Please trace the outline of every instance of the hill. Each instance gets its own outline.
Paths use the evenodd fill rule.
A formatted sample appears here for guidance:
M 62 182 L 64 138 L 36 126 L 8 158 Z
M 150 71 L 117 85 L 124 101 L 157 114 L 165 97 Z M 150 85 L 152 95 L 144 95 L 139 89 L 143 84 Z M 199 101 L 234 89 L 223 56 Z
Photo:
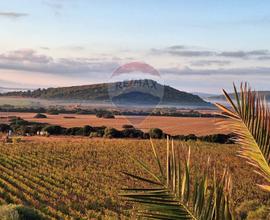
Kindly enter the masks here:
M 196 95 L 202 98 L 202 99 L 206 99 L 210 97 L 217 96 L 217 94 L 206 93 L 198 92 L 192 92 L 193 95 Z
M 257 93 L 261 96 L 266 98 L 266 101 L 270 102 L 270 91 L 256 91 L 256 93 Z M 224 95 L 216 95 L 218 96 L 213 96 L 207 98 L 210 100 L 224 100 L 226 99 Z M 233 93 L 229 93 L 229 96 L 234 99 L 234 95 Z
M 5 87 L 1 87 L 0 85 L 0 93 L 14 92 L 17 91 L 26 91 L 29 89 L 21 88 L 15 88 L 9 87 L 11 88 Z
M 180 91 L 176 89 L 166 85 L 164 86 L 154 81 L 150 80 L 141 80 L 140 83 L 148 82 L 152 83 L 158 89 L 153 91 L 144 88 L 137 91 L 131 90 L 124 90 L 122 86 L 120 92 L 112 92 L 111 88 L 117 88 L 121 82 L 96 84 L 89 85 L 66 87 L 53 88 L 43 89 L 39 89 L 31 91 L 9 92 L 0 95 L 5 96 L 11 96 L 24 97 L 45 99 L 64 100 L 85 100 L 101 102 L 110 102 L 112 99 L 114 103 L 127 104 L 149 104 L 151 105 L 159 103 L 164 104 L 185 105 L 196 106 L 211 106 L 211 104 L 205 101 L 198 96 L 186 92 Z M 133 81 L 126 81 L 125 83 L 129 84 L 133 84 Z

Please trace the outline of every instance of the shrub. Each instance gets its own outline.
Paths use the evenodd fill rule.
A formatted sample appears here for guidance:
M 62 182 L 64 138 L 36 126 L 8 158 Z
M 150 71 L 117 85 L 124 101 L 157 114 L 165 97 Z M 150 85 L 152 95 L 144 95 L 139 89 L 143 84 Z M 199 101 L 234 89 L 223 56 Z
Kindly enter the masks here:
M 106 111 L 97 111 L 96 113 L 96 117 L 101 118 L 105 118 L 109 119 L 110 118 L 115 118 L 115 117 L 112 112 Z
M 47 118 L 47 116 L 43 114 L 39 113 L 35 115 L 34 118 Z
M 102 134 L 98 132 L 91 132 L 89 136 L 90 138 L 97 137 L 103 137 L 103 134 Z
M 10 121 L 10 125 L 17 125 L 21 126 L 25 125 L 29 125 L 29 122 L 19 117 L 15 118 L 12 118 Z
M 44 219 L 35 209 L 24 206 L 17 206 L 16 210 L 18 211 L 20 218 L 20 220 L 44 220 Z
M 105 132 L 106 126 L 102 126 L 100 127 L 95 127 L 93 128 L 93 132 L 97 132 L 100 137 L 103 137 Z
M 241 203 L 239 207 L 236 209 L 236 213 L 240 218 L 241 219 L 246 219 L 250 211 L 255 211 L 260 205 L 259 201 L 257 200 L 253 200 L 249 201 L 246 201 Z
M 70 128 L 66 129 L 66 130 L 65 134 L 68 135 L 83 135 L 83 128 L 81 127 L 74 127 Z
M 93 130 L 93 128 L 91 126 L 87 125 L 83 127 L 83 135 L 85 136 L 89 136 L 90 134 Z
M 78 135 L 83 136 L 84 134 L 84 132 L 83 127 L 78 127 L 78 129 L 77 127 L 74 135 Z
M 124 129 L 133 129 L 135 127 L 133 125 L 125 124 L 121 127 Z
M 42 130 L 44 127 L 44 125 L 33 125 L 29 127 L 29 133 L 35 135 L 33 134 L 37 134 L 37 132 Z
M 199 138 L 200 140 L 210 142 L 224 144 L 231 144 L 233 143 L 232 139 L 233 135 L 232 134 L 226 135 L 228 134 L 215 134 L 211 135 L 203 136 Z
M 191 140 L 192 141 L 196 141 L 198 139 L 196 135 L 194 134 L 190 134 L 186 136 L 185 139 L 186 141 Z
M 97 118 L 102 118 L 103 114 L 102 112 L 97 112 L 96 115 Z
M 44 125 L 14 125 L 13 124 L 12 129 L 16 134 L 22 135 L 31 134 L 29 135 L 34 135 L 39 131 L 41 131 L 44 127 Z
M 34 209 L 27 207 L 19 205 L 2 205 L 4 206 L 0 206 L 0 212 L 1 220 L 44 220 L 44 218 Z
M 20 220 L 18 211 L 16 210 L 16 206 L 14 205 L 2 205 L 4 206 L 0 206 L 0 215 L 2 220 Z
M 241 204 L 236 210 L 236 214 L 238 215 L 241 220 L 243 219 L 252 220 L 254 219 L 259 220 L 269 219 L 270 217 L 269 207 L 266 206 L 261 204 L 261 202 L 257 200 L 252 200 L 250 201 L 246 201 L 242 203 Z
M 74 127 L 66 129 L 66 130 L 65 134 L 68 135 L 76 135 L 85 136 L 89 136 L 92 131 L 94 131 L 94 130 L 91 126 L 87 125 L 83 127 Z
M 64 134 L 65 132 L 65 128 L 62 127 L 57 125 L 49 125 L 45 127 L 44 126 L 43 131 L 48 132 L 48 134 L 53 135 L 57 135 Z
M 27 133 L 30 133 L 30 128 L 27 126 L 22 125 L 14 127 L 14 131 L 15 130 L 17 134 L 25 136 Z
M 0 132 L 6 133 L 10 130 L 11 130 L 10 126 L 7 124 L 0 124 Z
M 143 139 L 150 139 L 150 137 L 149 133 L 143 133 Z
M 111 117 L 111 119 L 116 117 L 111 113 L 109 112 L 105 113 L 104 113 L 102 117 L 105 118 L 110 119 Z
M 177 135 L 172 137 L 174 138 L 172 139 L 179 140 L 183 140 L 181 141 L 185 140 L 184 141 L 186 140 L 186 136 L 184 135 Z
M 158 139 L 162 138 L 163 134 L 163 131 L 161 129 L 157 128 L 152 128 L 151 130 L 150 128 L 149 134 L 151 138 L 155 138 Z
M 267 207 L 263 205 L 261 206 L 257 209 L 253 211 L 251 211 L 248 213 L 247 220 L 252 220 L 256 219 L 257 220 L 261 220 L 270 219 L 270 212 L 269 207 Z
M 121 137 L 121 135 L 119 131 L 117 129 L 113 128 L 106 128 L 104 131 L 104 137 L 111 138 L 117 138 Z
M 132 129 L 126 129 L 122 131 L 122 136 L 126 138 L 142 138 L 144 137 L 144 133 L 140 130 L 134 128 Z

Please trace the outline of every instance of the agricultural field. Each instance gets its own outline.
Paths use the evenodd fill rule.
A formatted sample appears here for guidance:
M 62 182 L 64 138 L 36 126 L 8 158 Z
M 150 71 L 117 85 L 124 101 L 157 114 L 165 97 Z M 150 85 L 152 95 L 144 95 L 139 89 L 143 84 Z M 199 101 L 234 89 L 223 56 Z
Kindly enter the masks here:
M 165 132 L 172 135 L 183 135 L 194 134 L 199 136 L 219 133 L 223 133 L 225 134 L 230 133 L 230 130 L 222 128 L 221 130 L 218 123 L 226 119 L 216 118 L 204 118 L 182 117 L 149 116 L 145 117 L 141 116 L 118 116 L 114 119 L 110 119 L 98 118 L 94 115 L 65 114 L 53 115 L 47 115 L 48 118 L 42 119 L 33 118 L 37 113 L 28 113 L 6 112 L 0 112 L 0 117 L 15 116 L 20 117 L 28 121 L 32 121 L 44 123 L 48 123 L 54 125 L 59 125 L 66 128 L 75 127 L 82 127 L 86 125 L 95 126 L 101 126 L 112 127 L 118 129 L 122 129 L 122 126 L 126 124 L 132 124 L 137 128 L 144 131 L 149 131 L 150 128 L 160 128 Z
M 154 170 L 156 167 L 154 162 L 149 140 L 92 139 L 77 137 L 72 138 L 64 137 L 24 137 L 19 144 L 0 144 L 0 203 L 5 204 L 9 203 L 22 204 L 36 208 L 47 219 L 125 219 L 129 217 L 129 210 L 133 207 L 128 203 L 124 202 L 118 195 L 121 188 L 142 185 L 122 175 L 121 170 L 142 175 L 143 173 L 127 155 L 146 161 Z M 195 166 L 198 172 L 205 167 L 208 157 L 212 158 L 210 167 L 215 167 L 219 176 L 225 167 L 229 167 L 233 180 L 233 197 L 235 207 L 239 207 L 244 201 L 257 200 L 263 203 L 269 198 L 268 194 L 258 189 L 254 182 L 261 182 L 257 175 L 252 173 L 252 169 L 241 159 L 236 156 L 236 151 L 240 149 L 237 145 L 221 145 L 198 142 L 180 142 L 176 141 L 175 145 L 180 151 L 183 159 L 187 153 L 189 145 L 191 149 L 191 167 L 193 174 Z M 154 141 L 163 162 L 165 162 L 166 152 L 166 140 L 161 140 Z

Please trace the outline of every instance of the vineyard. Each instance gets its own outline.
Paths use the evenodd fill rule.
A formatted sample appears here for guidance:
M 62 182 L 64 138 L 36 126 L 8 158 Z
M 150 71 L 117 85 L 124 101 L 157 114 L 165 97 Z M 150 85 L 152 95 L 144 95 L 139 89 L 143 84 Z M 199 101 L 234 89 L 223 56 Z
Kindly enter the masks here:
M 36 208 L 45 219 L 125 219 L 129 214 L 128 210 L 132 208 L 130 204 L 126 203 L 119 198 L 118 193 L 121 188 L 137 184 L 121 174 L 122 170 L 143 174 L 143 171 L 137 170 L 135 165 L 127 155 L 142 159 L 153 165 L 151 148 L 148 140 L 118 140 L 75 138 L 36 138 L 15 144 L 0 144 L 0 204 L 21 204 Z M 266 202 L 267 194 L 259 191 L 253 183 L 259 181 L 257 176 L 252 174 L 249 167 L 240 159 L 236 157 L 235 153 L 239 148 L 235 145 L 219 145 L 196 142 L 191 142 L 192 159 L 191 164 L 199 169 L 203 168 L 208 157 L 213 158 L 211 166 L 216 166 L 217 172 L 221 173 L 222 169 L 228 165 L 233 177 L 234 183 L 233 195 L 236 208 L 244 201 L 256 199 Z M 165 154 L 165 141 L 159 140 L 155 142 L 164 160 Z M 187 150 L 187 143 L 176 142 L 184 156 Z

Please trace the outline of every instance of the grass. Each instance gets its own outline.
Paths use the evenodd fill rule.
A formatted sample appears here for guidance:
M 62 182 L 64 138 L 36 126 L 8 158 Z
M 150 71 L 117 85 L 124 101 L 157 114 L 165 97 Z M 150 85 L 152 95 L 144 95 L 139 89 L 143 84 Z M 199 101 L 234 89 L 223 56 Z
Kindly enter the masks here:
M 12 145 L 0 145 L 0 202 L 4 204 L 11 203 L 28 205 L 36 208 L 46 219 L 112 219 L 119 218 L 124 219 L 128 214 L 127 210 L 132 206 L 120 199 L 118 195 L 120 189 L 124 187 L 135 187 L 137 183 L 121 174 L 122 171 L 143 175 L 143 171 L 137 170 L 137 166 L 128 159 L 127 154 L 147 162 L 154 168 L 154 162 L 150 142 L 143 140 L 118 140 L 78 138 L 35 138 L 30 142 L 28 141 Z M 266 204 L 269 195 L 257 189 L 254 182 L 262 182 L 242 160 L 234 155 L 239 148 L 237 145 L 221 145 L 197 142 L 190 142 L 191 150 L 191 167 L 196 167 L 201 171 L 206 165 L 207 157 L 211 157 L 210 165 L 216 167 L 218 175 L 222 174 L 223 168 L 227 166 L 232 173 L 233 183 L 233 198 L 235 202 L 235 207 L 240 207 L 242 203 L 251 200 L 256 200 Z M 165 163 L 166 151 L 166 140 L 161 140 L 154 141 L 161 156 L 161 160 Z M 175 142 L 175 145 L 180 147 L 184 157 L 187 152 L 187 143 Z
M 33 100 L 24 98 L 8 97 L 0 97 L 0 105 L 11 105 L 19 107 L 23 107 L 28 106 L 34 103 Z

